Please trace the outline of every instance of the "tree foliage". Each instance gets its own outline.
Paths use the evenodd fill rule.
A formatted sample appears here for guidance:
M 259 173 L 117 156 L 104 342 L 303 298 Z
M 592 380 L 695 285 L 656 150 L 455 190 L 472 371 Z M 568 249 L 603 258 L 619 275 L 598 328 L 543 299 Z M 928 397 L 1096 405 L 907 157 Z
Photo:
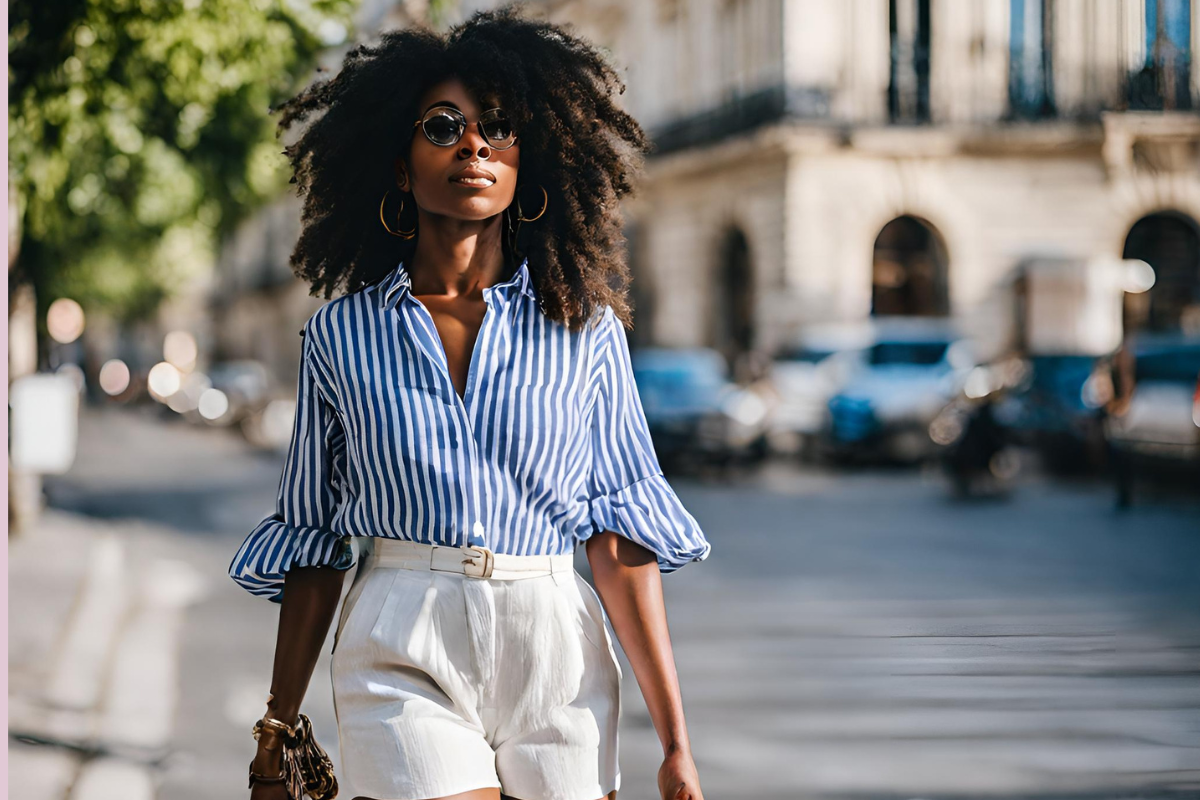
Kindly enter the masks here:
M 9 169 L 22 217 L 21 250 L 10 280 L 34 282 L 41 307 L 60 295 L 101 307 L 124 321 L 145 318 L 180 283 L 211 263 L 216 242 L 244 216 L 288 186 L 288 166 L 268 110 L 308 81 L 319 50 L 346 40 L 354 0 L 16 0 L 9 5 Z

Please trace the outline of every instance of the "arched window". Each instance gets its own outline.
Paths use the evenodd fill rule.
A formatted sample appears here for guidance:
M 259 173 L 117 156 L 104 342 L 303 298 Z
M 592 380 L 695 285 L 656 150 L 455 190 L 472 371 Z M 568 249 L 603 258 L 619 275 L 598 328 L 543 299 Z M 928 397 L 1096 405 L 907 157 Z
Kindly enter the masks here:
M 1123 257 L 1140 259 L 1149 263 L 1155 272 L 1155 283 L 1150 291 L 1148 316 L 1145 323 L 1150 330 L 1172 330 L 1180 327 L 1186 317 L 1197 320 L 1191 324 L 1200 324 L 1200 228 L 1192 218 L 1174 211 L 1166 211 L 1145 216 L 1133 225 L 1126 239 Z
M 710 341 L 713 346 L 724 353 L 732 367 L 738 356 L 750 350 L 754 343 L 754 279 L 748 242 L 741 230 L 734 228 L 725 235 L 720 246 L 714 289 L 713 325 Z
M 949 314 L 948 261 L 941 238 L 930 224 L 913 216 L 905 215 L 886 224 L 875 241 L 873 262 L 872 315 L 944 316 Z

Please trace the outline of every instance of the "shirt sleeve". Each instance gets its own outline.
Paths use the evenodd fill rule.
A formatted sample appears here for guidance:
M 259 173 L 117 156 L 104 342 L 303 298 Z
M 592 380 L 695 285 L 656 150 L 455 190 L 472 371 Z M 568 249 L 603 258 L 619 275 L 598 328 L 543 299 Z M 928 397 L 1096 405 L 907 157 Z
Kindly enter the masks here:
M 650 435 L 648 424 L 635 382 L 626 332 L 610 306 L 606 306 L 598 328 L 590 385 L 594 401 L 591 429 L 592 448 L 590 514 L 594 534 L 608 529 L 656 553 L 660 573 L 670 573 L 691 562 L 705 560 L 712 549 L 696 520 L 686 509 L 664 477 Z
M 355 563 L 349 536 L 335 532 L 330 525 L 338 506 L 345 473 L 345 434 L 335 409 L 323 393 L 317 378 L 320 361 L 315 349 L 310 321 L 304 328 L 294 427 L 278 490 L 275 511 L 252 529 L 232 560 L 228 573 L 235 582 L 254 595 L 265 597 L 277 603 L 282 601 L 285 574 L 292 566 L 327 566 L 338 569 L 348 569 Z

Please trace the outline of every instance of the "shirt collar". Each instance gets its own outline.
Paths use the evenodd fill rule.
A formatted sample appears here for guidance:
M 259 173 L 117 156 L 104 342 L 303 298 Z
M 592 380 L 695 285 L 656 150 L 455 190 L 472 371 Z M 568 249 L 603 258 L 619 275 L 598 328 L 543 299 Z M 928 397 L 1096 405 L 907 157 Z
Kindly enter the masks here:
M 402 261 L 381 281 L 380 303 L 386 308 L 392 308 L 397 304 L 403 293 L 411 289 L 411 278 Z M 528 267 L 528 258 L 524 258 L 520 266 L 511 278 L 487 288 L 507 289 L 516 288 L 522 293 L 531 298 L 536 298 Z

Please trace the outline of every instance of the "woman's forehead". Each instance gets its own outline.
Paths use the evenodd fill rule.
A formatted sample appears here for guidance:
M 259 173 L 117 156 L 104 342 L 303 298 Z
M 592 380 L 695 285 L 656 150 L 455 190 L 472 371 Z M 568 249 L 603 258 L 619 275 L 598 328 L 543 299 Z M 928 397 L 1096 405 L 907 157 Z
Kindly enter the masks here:
M 430 86 L 422 95 L 419 102 L 420 111 L 424 112 L 431 106 L 442 104 L 451 105 L 465 112 L 471 105 L 481 110 L 500 105 L 499 98 L 494 92 L 485 92 L 477 93 L 468 88 L 460 78 L 449 77 Z

